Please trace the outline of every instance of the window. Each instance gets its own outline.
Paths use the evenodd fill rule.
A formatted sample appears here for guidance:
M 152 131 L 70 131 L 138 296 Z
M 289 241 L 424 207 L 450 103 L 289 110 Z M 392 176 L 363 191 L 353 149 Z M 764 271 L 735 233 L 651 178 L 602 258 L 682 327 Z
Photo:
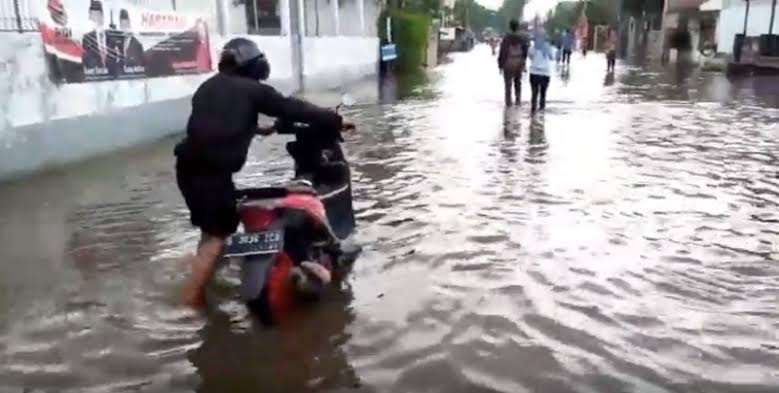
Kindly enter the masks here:
M 269 35 L 281 35 L 281 20 L 278 0 L 245 0 L 248 34 Z
M 332 0 L 304 0 L 305 36 L 331 36 L 336 35 L 335 22 L 333 10 L 331 3 Z
M 19 32 L 38 31 L 38 26 L 37 20 L 33 15 L 31 4 L 29 0 L 0 0 L 0 31 L 15 31 Z

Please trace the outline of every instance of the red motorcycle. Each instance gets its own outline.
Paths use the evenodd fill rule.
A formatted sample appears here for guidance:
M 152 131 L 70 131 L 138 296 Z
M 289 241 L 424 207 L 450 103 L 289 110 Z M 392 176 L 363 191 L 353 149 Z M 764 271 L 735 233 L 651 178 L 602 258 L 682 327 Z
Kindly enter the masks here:
M 293 309 L 302 302 L 318 299 L 327 284 L 345 274 L 361 249 L 354 245 L 347 245 L 344 241 L 355 229 L 349 166 L 339 143 L 343 141 L 340 130 L 324 129 L 313 124 L 289 123 L 282 120 L 276 122 L 276 131 L 281 134 L 295 134 L 295 141 L 287 143 L 287 150 L 295 162 L 295 178 L 286 186 L 245 189 L 238 191 L 238 205 L 243 231 L 229 237 L 224 253 L 225 257 L 243 259 L 240 293 L 242 299 L 252 311 L 257 312 L 265 321 L 272 321 L 280 315 Z

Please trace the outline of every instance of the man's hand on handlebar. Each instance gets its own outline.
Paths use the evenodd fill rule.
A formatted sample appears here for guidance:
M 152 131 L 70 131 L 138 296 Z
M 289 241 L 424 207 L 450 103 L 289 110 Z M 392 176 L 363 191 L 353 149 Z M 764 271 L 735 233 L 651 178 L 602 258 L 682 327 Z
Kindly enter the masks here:
M 274 126 L 266 127 L 257 126 L 255 133 L 256 135 L 267 136 L 271 135 L 276 132 L 276 128 Z
M 356 128 L 355 124 L 349 121 L 344 120 L 342 123 L 342 131 L 352 131 L 356 129 Z

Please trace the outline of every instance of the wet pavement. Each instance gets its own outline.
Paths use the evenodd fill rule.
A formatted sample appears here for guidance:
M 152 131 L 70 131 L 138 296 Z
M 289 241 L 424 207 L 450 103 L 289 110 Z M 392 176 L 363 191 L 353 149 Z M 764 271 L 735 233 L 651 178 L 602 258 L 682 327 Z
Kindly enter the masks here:
M 176 306 L 174 299 L 186 275 L 177 260 L 198 241 L 174 182 L 171 151 L 175 138 L 0 187 L 0 392 L 770 392 L 779 392 L 779 79 L 750 79 L 732 82 L 717 74 L 619 65 L 615 77 L 606 77 L 604 57 L 574 58 L 569 75 L 554 75 L 545 116 L 531 120 L 524 90 L 524 107 L 503 109 L 501 81 L 487 47 L 481 46 L 426 75 L 399 81 L 381 90 L 381 103 L 362 105 L 349 113 L 361 128 L 345 142 L 353 163 L 359 240 L 367 245 L 347 283 L 282 327 L 267 329 L 254 322 L 237 299 L 237 265 L 224 268 L 210 289 L 210 308 L 202 315 Z M 291 162 L 283 153 L 283 136 L 258 140 L 239 183 L 278 182 L 291 175 Z

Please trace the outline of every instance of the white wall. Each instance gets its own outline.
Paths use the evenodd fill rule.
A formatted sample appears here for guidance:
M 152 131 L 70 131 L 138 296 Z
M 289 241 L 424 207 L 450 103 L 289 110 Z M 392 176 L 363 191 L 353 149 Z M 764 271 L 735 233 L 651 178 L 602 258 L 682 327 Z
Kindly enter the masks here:
M 307 88 L 334 88 L 350 80 L 355 80 L 375 73 L 377 69 L 378 57 L 378 37 L 341 37 L 305 37 L 303 42 L 304 64 L 304 74 Z
M 363 0 L 362 19 L 363 17 L 363 29 L 360 25 L 360 8 L 358 4 L 359 0 L 339 0 L 339 5 L 340 35 L 353 36 L 376 36 L 377 27 L 376 26 L 379 13 L 379 7 L 378 0 Z
M 217 7 L 217 0 L 187 0 L 183 1 L 179 0 L 176 3 L 176 7 L 175 12 L 198 14 L 203 15 L 209 27 L 209 30 L 214 34 L 218 32 L 219 22 L 217 18 L 218 14 Z M 162 2 L 166 4 L 171 2 L 166 2 Z
M 2 72 L 0 76 L 0 137 L 4 136 L 5 129 L 29 124 L 109 111 L 157 101 L 179 98 L 191 93 L 207 75 L 194 75 L 121 81 L 115 81 L 80 83 L 58 85 L 51 82 L 44 58 L 43 43 L 39 33 L 0 33 L 0 61 Z
M 254 41 L 265 54 L 269 61 L 271 66 L 271 80 L 276 82 L 283 81 L 287 82 L 293 76 L 292 71 L 292 61 L 289 37 L 277 36 L 266 36 L 239 34 L 235 34 L 227 37 L 217 36 L 216 39 L 212 39 L 216 48 L 220 48 L 230 39 L 238 37 L 244 37 Z M 214 61 L 215 67 L 218 61 Z
M 377 19 L 380 13 L 381 7 L 381 0 L 364 0 L 365 26 L 364 36 L 371 37 L 375 37 L 378 35 L 377 30 Z
M 226 34 L 246 34 L 248 30 L 246 14 L 246 9 L 244 4 L 239 4 L 235 5 L 232 1 L 227 1 L 223 3 L 226 10 L 225 15 Z
M 314 36 L 318 33 L 319 36 L 332 36 L 336 35 L 335 20 L 331 3 L 335 0 L 303 0 L 304 7 L 305 31 L 307 36 Z M 317 31 L 317 21 L 319 26 Z
M 55 84 L 50 81 L 40 33 L 0 33 L 0 181 L 99 154 L 149 141 L 182 130 L 189 112 L 189 99 L 199 84 L 213 74 L 177 76 L 119 81 Z M 307 89 L 334 88 L 375 73 L 378 61 L 378 37 L 350 36 L 304 37 L 302 45 L 304 77 Z M 236 7 L 228 0 L 217 10 L 217 3 L 207 0 L 195 0 L 178 8 L 182 10 L 196 9 L 209 15 L 212 58 L 216 68 L 220 49 L 227 40 L 242 34 L 219 35 L 218 24 L 230 32 L 245 33 L 246 17 L 241 6 Z M 270 83 L 286 94 L 300 87 L 294 85 L 292 55 L 289 36 L 244 35 L 254 40 L 267 55 L 272 67 Z M 332 14 L 325 0 L 319 0 L 324 6 L 323 15 Z M 375 27 L 375 16 L 366 20 L 366 28 Z M 374 4 L 366 3 L 366 14 L 377 10 Z M 287 0 L 280 0 L 280 7 L 288 4 Z M 290 26 L 285 20 L 281 26 Z M 225 19 L 220 23 L 218 15 Z
M 360 23 L 361 18 L 360 11 L 358 4 L 358 0 L 339 0 L 339 25 L 340 29 L 339 34 L 346 36 L 363 36 L 363 29 Z
M 200 83 L 212 74 L 206 74 L 130 80 L 65 84 L 57 85 L 50 81 L 44 58 L 42 41 L 39 33 L 0 33 L 0 180 L 12 178 L 110 151 L 143 143 L 182 130 L 189 112 L 189 98 Z M 287 94 L 294 89 L 291 78 L 291 64 L 288 38 L 250 36 L 266 51 L 273 68 L 271 84 Z M 222 36 L 212 35 L 211 46 L 213 52 L 226 41 Z
M 721 12 L 717 32 L 718 51 L 723 53 L 732 54 L 735 35 L 743 33 L 745 10 L 745 3 L 738 1 L 731 1 L 725 3 Z M 751 0 L 747 30 L 747 36 L 758 36 L 762 34 L 768 34 L 771 8 L 771 0 Z M 779 34 L 779 4 L 777 6 L 773 29 L 774 34 Z
M 103 112 L 189 96 L 209 74 L 164 77 L 132 80 L 64 84 L 58 85 L 49 80 L 40 33 L 0 33 L 0 139 L 6 128 Z M 277 81 L 291 79 L 291 57 L 288 38 L 275 36 L 245 36 L 256 42 L 265 52 L 272 66 L 272 80 Z M 218 57 L 218 50 L 227 40 L 221 36 L 212 34 L 211 45 L 214 68 Z

